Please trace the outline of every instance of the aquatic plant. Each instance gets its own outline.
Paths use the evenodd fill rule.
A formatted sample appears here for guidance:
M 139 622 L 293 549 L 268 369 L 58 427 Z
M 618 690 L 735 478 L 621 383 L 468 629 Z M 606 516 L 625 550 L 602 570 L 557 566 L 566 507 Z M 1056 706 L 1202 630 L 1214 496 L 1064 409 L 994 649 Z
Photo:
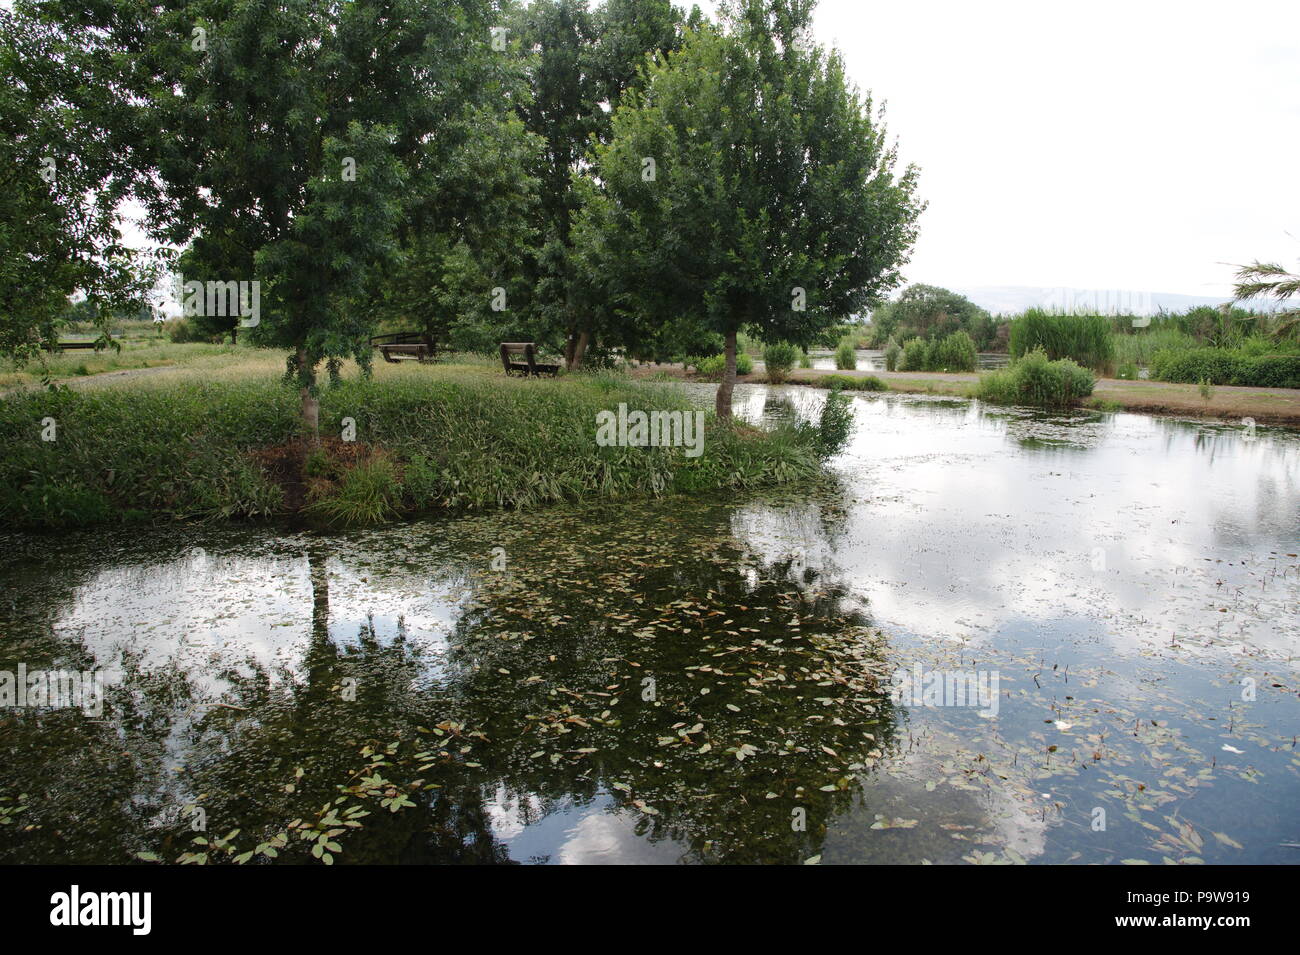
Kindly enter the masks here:
M 1071 359 L 1080 365 L 1098 371 L 1105 371 L 1112 365 L 1115 356 L 1109 321 L 1105 316 L 1094 314 L 1053 313 L 1043 309 L 1031 309 L 1012 321 L 1010 329 L 1009 352 L 1013 360 L 1024 357 L 1036 349 L 1041 349 L 1049 360 Z

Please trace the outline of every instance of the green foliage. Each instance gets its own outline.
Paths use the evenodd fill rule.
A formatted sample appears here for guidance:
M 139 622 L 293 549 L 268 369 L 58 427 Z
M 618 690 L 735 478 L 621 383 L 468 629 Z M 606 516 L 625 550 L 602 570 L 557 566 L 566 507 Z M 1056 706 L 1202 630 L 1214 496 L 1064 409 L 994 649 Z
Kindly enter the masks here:
M 920 338 L 913 338 L 906 341 L 903 346 L 901 355 L 897 363 L 897 371 L 923 371 L 928 369 L 931 364 L 930 356 L 931 350 L 929 343 Z
M 1139 367 L 1148 367 L 1156 352 L 1164 350 L 1179 350 L 1197 347 L 1198 342 L 1193 336 L 1175 327 L 1153 327 L 1149 330 L 1129 334 L 1113 332 L 1111 336 L 1116 365 L 1133 365 Z
M 855 390 L 877 392 L 888 391 L 888 385 L 878 377 L 869 375 L 860 377 L 841 375 L 826 375 L 816 380 L 817 387 L 832 389 Z
M 884 357 L 886 370 L 892 372 L 898 370 L 898 367 L 902 353 L 902 349 L 898 342 L 895 338 L 890 337 L 884 349 Z
M 695 363 L 698 375 L 707 380 L 721 380 L 725 371 L 725 355 L 717 354 L 701 360 Z M 742 376 L 751 374 L 753 370 L 753 362 L 747 353 L 741 352 L 736 355 L 736 374 Z
M 855 420 L 851 403 L 840 388 L 836 387 L 831 389 L 827 396 L 814 432 L 814 444 L 820 457 L 825 460 L 837 454 L 846 447 L 854 429 Z
M 1201 348 L 1186 350 L 1170 350 L 1157 352 L 1151 361 L 1151 376 L 1161 381 L 1195 383 L 1205 381 L 1211 384 L 1262 387 L 1300 388 L 1300 354 L 1292 353 L 1257 354 L 1250 349 Z
M 138 311 L 154 281 L 162 258 L 156 251 L 133 252 L 121 244 L 116 209 L 127 196 L 132 177 L 104 124 L 108 88 L 84 82 L 76 55 L 85 24 L 66 30 L 30 4 L 6 5 L 0 15 L 0 151 L 0 169 L 6 170 L 0 196 L 0 354 L 29 360 L 42 342 L 55 341 L 68 316 L 70 295 L 80 292 L 87 294 L 79 309 L 102 335 L 114 314 Z
M 763 338 L 807 345 L 824 328 L 862 309 L 897 282 L 900 268 L 914 239 L 921 204 L 914 197 L 917 172 L 910 168 L 895 178 L 896 155 L 870 102 L 850 87 L 839 55 L 802 42 L 809 30 L 810 6 L 785 0 L 746 0 L 723 9 L 723 26 L 689 33 L 681 51 L 648 67 L 645 89 L 625 97 L 612 117 L 612 140 L 595 148 L 597 171 L 605 189 L 585 208 L 580 240 L 618 251 L 602 259 L 606 298 L 653 327 L 681 315 L 727 337 L 749 325 Z M 719 388 L 720 412 L 730 414 L 730 385 Z M 645 157 L 655 159 L 655 178 L 643 178 Z
M 782 342 L 777 342 L 765 347 L 763 351 L 763 360 L 765 365 L 768 382 L 779 384 L 785 381 L 796 362 L 800 360 L 801 352 L 797 346 Z
M 1095 314 L 1076 314 L 1056 313 L 1041 309 L 1031 309 L 1011 322 L 1009 352 L 1014 361 L 1039 348 L 1052 360 L 1068 358 L 1085 367 L 1098 371 L 1105 371 L 1114 363 L 1115 354 L 1107 317 Z
M 1073 406 L 1092 393 L 1095 381 L 1093 374 L 1070 359 L 1049 360 L 1043 349 L 1035 349 L 1011 364 L 1007 369 L 983 374 L 976 391 L 976 397 L 992 403 L 1054 408 L 1063 408 Z
M 856 370 L 856 357 L 854 345 L 851 341 L 846 340 L 840 342 L 835 351 L 835 363 L 838 370 Z
M 800 349 L 799 352 L 798 367 L 801 369 L 808 369 L 812 368 L 812 360 L 807 351 Z
M 678 389 L 636 382 L 624 375 L 578 375 L 544 382 L 421 367 L 416 374 L 367 381 L 350 379 L 322 391 L 322 428 L 333 432 L 345 416 L 364 422 L 370 454 L 350 469 L 317 451 L 301 459 L 307 483 L 326 482 L 309 503 L 310 512 L 340 523 L 364 523 L 402 513 L 444 508 L 528 508 L 587 499 L 754 487 L 817 475 L 817 455 L 810 436 L 793 428 L 733 430 L 707 420 L 702 456 L 689 459 L 679 447 L 602 447 L 595 442 L 597 413 L 625 403 L 633 409 L 694 411 Z M 294 459 L 299 431 L 296 394 L 271 380 L 245 380 L 235 384 L 158 382 L 81 391 L 41 391 L 12 395 L 0 404 L 0 438 L 7 450 L 0 462 L 0 521 L 12 526 L 53 527 L 138 519 L 265 518 L 284 513 L 287 501 L 271 460 Z M 42 441 L 42 420 L 57 420 L 57 441 Z
M 977 366 L 977 353 L 974 341 L 964 330 L 959 330 L 934 343 L 929 355 L 931 370 L 950 372 L 973 372 Z
M 168 320 L 163 326 L 163 330 L 169 340 L 175 344 L 211 341 L 212 335 L 206 333 L 191 320 L 179 317 Z
M 877 307 L 872 313 L 872 346 L 878 346 L 891 338 L 901 341 L 914 337 L 930 340 L 943 338 L 959 330 L 967 333 L 979 350 L 988 350 L 996 344 L 996 323 L 988 312 L 957 293 L 934 286 L 918 284 L 908 287 L 896 300 Z
M 374 455 L 343 471 L 336 486 L 329 493 L 311 500 L 303 510 L 322 517 L 332 524 L 348 526 L 379 523 L 397 516 L 401 495 L 401 483 L 395 463 L 385 455 Z

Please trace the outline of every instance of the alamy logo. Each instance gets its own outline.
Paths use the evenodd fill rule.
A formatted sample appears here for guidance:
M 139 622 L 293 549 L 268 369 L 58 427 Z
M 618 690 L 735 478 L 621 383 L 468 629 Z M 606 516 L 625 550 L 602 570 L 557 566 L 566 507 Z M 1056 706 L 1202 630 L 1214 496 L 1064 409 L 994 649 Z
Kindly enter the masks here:
M 68 892 L 54 893 L 51 897 L 50 924 L 56 926 L 131 926 L 135 935 L 148 935 L 151 930 L 151 892 L 81 892 L 78 885 L 73 884 Z
M 184 315 L 189 316 L 199 315 L 220 317 L 237 316 L 241 317 L 240 326 L 244 328 L 256 327 L 260 322 L 260 281 L 211 281 L 185 280 L 182 274 L 177 274 L 174 280 L 175 296 L 181 303 Z
M 898 669 L 894 675 L 891 696 L 894 702 L 920 707 L 979 707 L 981 716 L 992 717 L 998 714 L 1000 677 L 999 671 L 963 671 L 925 670 L 917 662 L 911 670 Z
M 25 664 L 20 663 L 16 672 L 0 669 L 0 707 L 16 707 L 81 708 L 85 715 L 97 717 L 103 714 L 103 671 L 28 670 Z
M 687 412 L 677 411 L 628 411 L 626 403 L 619 403 L 618 412 L 603 410 L 596 414 L 596 441 L 599 446 L 662 447 L 685 447 L 685 457 L 693 458 L 702 455 L 704 434 L 704 413 L 700 411 Z

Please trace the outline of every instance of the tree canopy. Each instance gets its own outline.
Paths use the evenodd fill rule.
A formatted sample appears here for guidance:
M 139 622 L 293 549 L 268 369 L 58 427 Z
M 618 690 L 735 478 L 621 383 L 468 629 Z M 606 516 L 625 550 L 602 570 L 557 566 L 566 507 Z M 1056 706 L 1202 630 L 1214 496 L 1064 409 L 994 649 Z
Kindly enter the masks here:
M 682 315 L 724 337 L 728 368 L 718 391 L 717 414 L 730 417 L 737 333 L 745 326 L 766 341 L 810 342 L 819 331 L 876 301 L 899 281 L 922 205 L 915 196 L 917 171 L 910 167 L 895 175 L 896 155 L 869 97 L 862 97 L 846 79 L 842 60 L 807 40 L 811 3 L 748 0 L 723 7 L 723 23 L 692 31 L 680 52 L 656 60 L 642 90 L 632 92 L 614 114 L 611 141 L 594 149 L 601 189 L 593 196 L 581 227 L 583 249 L 594 284 L 630 325 L 645 324 L 651 333 Z

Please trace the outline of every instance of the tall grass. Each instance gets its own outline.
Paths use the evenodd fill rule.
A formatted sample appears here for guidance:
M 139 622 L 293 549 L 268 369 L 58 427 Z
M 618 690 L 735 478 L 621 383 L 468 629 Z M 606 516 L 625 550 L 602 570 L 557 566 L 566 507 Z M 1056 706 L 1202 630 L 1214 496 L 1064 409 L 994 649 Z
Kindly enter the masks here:
M 511 379 L 479 369 L 427 367 L 386 371 L 372 380 L 350 379 L 321 391 L 321 435 L 338 437 L 344 417 L 355 419 L 357 441 L 372 450 L 310 504 L 311 511 L 334 520 L 354 522 L 437 508 L 530 508 L 558 502 L 710 489 L 754 487 L 819 474 L 818 452 L 806 436 L 786 428 L 772 432 L 708 424 L 701 457 L 687 458 L 681 448 L 597 446 L 596 413 L 626 403 L 629 409 L 694 411 L 682 391 L 613 374 L 572 376 L 546 381 Z M 134 519 L 265 518 L 286 510 L 283 476 L 267 464 L 269 449 L 290 452 L 300 438 L 297 394 L 265 375 L 218 381 L 131 382 L 103 388 L 20 393 L 0 401 L 0 520 L 19 526 L 56 526 Z M 53 441 L 42 440 L 46 419 L 54 419 Z
M 1176 328 L 1167 327 L 1126 334 L 1111 333 L 1115 364 L 1119 366 L 1130 365 L 1147 368 L 1158 351 L 1184 350 L 1196 347 L 1198 343 L 1195 338 Z
M 1082 366 L 1101 372 L 1109 370 L 1114 364 L 1115 354 L 1109 317 L 1097 314 L 1064 313 L 1035 308 L 1014 319 L 1010 328 L 1009 351 L 1013 362 L 1040 348 L 1049 360 L 1070 359 Z

